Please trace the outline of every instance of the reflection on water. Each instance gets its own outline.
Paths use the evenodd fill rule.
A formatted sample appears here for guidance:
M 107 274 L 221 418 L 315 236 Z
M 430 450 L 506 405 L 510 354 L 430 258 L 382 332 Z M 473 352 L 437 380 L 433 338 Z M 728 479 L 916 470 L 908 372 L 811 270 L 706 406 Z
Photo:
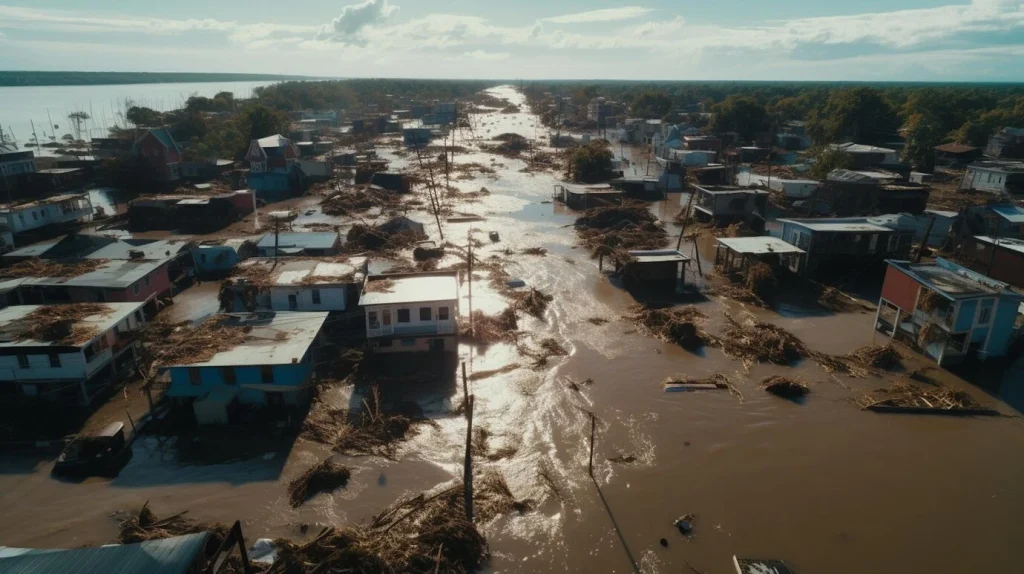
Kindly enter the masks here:
M 725 572 L 732 554 L 781 557 L 800 571 L 844 573 L 909 571 L 982 572 L 1014 570 L 1014 541 L 1024 536 L 1017 493 L 1024 475 L 1024 430 L 1018 418 L 982 420 L 886 415 L 861 412 L 849 400 L 888 383 L 880 375 L 859 379 L 828 374 L 809 361 L 789 368 L 766 365 L 745 366 L 714 348 L 695 354 L 645 336 L 623 317 L 634 298 L 597 272 L 597 262 L 575 244 L 572 212 L 548 202 L 555 175 L 519 173 L 523 162 L 500 158 L 503 167 L 494 179 L 457 183 L 469 190 L 485 185 L 493 194 L 457 209 L 486 216 L 486 221 L 445 225 L 446 236 L 458 243 L 473 228 L 499 231 L 502 241 L 479 248 L 478 258 L 501 257 L 509 274 L 555 297 L 542 319 L 520 315 L 520 344 L 531 345 L 554 337 L 572 353 L 536 370 L 512 343 L 459 348 L 476 401 L 475 426 L 489 430 L 489 449 L 514 453 L 495 460 L 477 459 L 476 468 L 501 470 L 516 497 L 538 501 L 536 512 L 499 518 L 484 527 L 497 571 L 630 571 L 630 565 L 587 471 L 591 411 L 597 418 L 595 477 L 632 553 L 644 571 L 678 572 L 689 563 L 703 572 Z M 466 419 L 448 411 L 462 399 L 461 379 L 424 380 L 384 389 L 395 402 L 414 400 L 435 425 L 424 426 L 400 451 L 398 462 L 369 458 L 337 457 L 354 471 L 348 488 L 315 498 L 296 510 L 288 506 L 284 484 L 330 453 L 326 447 L 299 439 L 291 449 L 257 451 L 227 463 L 181 462 L 174 449 L 143 442 L 121 479 L 69 485 L 52 481 L 42 472 L 0 472 L 1 540 L 10 545 L 100 543 L 114 538 L 109 512 L 141 505 L 147 499 L 165 515 L 187 509 L 196 519 L 228 521 L 243 519 L 248 537 L 298 535 L 295 525 L 365 520 L 394 500 L 461 478 Z M 810 314 L 795 300 L 778 312 L 756 311 L 757 316 L 788 329 L 816 350 L 840 355 L 872 341 L 872 314 Z M 728 375 L 743 396 L 723 392 L 665 393 L 659 384 L 667 377 L 716 375 Z M 803 377 L 813 388 L 804 405 L 781 400 L 757 389 L 760 379 L 782 373 Z M 538 131 L 527 114 L 490 114 L 481 118 L 477 133 L 483 139 L 511 130 L 532 138 Z M 509 303 L 488 287 L 486 270 L 473 285 L 473 308 L 495 314 Z M 709 316 L 708 331 L 721 332 L 725 310 L 736 316 L 751 310 L 714 298 L 697 305 Z M 650 207 L 669 228 L 686 196 L 672 194 Z M 326 399 L 340 407 L 357 405 L 366 389 L 330 388 Z M 682 514 L 696 514 L 694 538 L 686 541 L 670 524 Z M 178 301 L 184 317 L 202 313 L 198 290 L 194 302 Z M 713 257 L 713 240 L 698 243 L 706 271 Z M 505 255 L 535 245 L 549 249 L 548 256 Z M 950 517 L 955 517 L 957 544 L 935 544 L 949 537 Z M 504 87 L 495 93 L 522 105 L 522 97 Z M 468 291 L 463 284 L 461 310 L 468 311 Z M 457 161 L 482 161 L 478 154 L 458 157 Z M 608 461 L 629 455 L 631 464 Z M 909 357 L 907 369 L 924 363 Z

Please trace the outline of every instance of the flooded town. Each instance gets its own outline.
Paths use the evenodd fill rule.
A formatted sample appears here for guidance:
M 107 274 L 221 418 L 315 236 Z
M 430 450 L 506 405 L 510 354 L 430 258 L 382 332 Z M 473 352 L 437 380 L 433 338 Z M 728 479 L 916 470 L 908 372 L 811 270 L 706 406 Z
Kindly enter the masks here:
M 269 79 L 245 93 L 219 91 L 151 107 L 123 100 L 102 115 L 81 110 L 32 120 L 30 134 L 14 132 L 0 107 L 0 294 L 0 572 L 562 572 L 829 573 L 1013 571 L 1021 525 L 1024 431 L 1024 89 L 1015 84 L 983 87 L 547 81 Z

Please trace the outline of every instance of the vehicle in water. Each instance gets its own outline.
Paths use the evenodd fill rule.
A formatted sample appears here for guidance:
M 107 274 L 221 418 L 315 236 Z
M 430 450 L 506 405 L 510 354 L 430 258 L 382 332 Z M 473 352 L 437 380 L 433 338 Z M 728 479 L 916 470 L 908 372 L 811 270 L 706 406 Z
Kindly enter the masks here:
M 91 435 L 75 437 L 62 451 L 52 471 L 53 475 L 78 477 L 99 476 L 114 477 L 131 458 L 132 452 L 130 446 L 126 440 L 123 422 L 116 422 L 109 425 L 97 433 Z

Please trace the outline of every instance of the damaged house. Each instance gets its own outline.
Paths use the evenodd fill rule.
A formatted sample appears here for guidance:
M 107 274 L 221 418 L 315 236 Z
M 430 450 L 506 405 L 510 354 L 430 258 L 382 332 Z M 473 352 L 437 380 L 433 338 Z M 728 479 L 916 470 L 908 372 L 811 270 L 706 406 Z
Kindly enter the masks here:
M 335 232 L 289 232 L 285 233 L 271 233 L 262 237 L 257 244 L 258 257 L 306 256 L 311 257 L 330 256 L 337 255 L 340 251 L 342 243 L 340 235 Z
M 1024 294 L 1011 290 L 1006 283 L 999 282 L 939 257 L 935 263 L 918 264 L 897 260 L 890 260 L 876 314 L 875 328 L 893 337 L 900 336 L 909 339 L 939 364 L 955 364 L 974 353 L 981 359 L 1003 356 L 1009 351 L 1020 304 L 1024 301 Z
M 457 272 L 434 272 L 426 273 L 377 275 L 366 278 L 358 304 L 364 309 L 366 320 L 366 334 L 371 350 L 378 353 L 393 352 L 442 351 L 455 352 L 457 348 L 457 319 L 459 312 L 459 285 Z
M 267 201 L 276 201 L 300 194 L 306 189 L 306 177 L 299 163 L 299 150 L 292 141 L 279 134 L 252 141 L 245 158 L 249 162 L 250 170 L 247 179 L 247 185 L 258 197 Z
M 68 405 L 88 406 L 122 375 L 134 370 L 136 358 L 135 333 L 146 324 L 141 303 L 108 303 L 102 304 L 75 304 L 52 307 L 35 305 L 17 305 L 0 310 L 0 385 L 5 386 L 5 401 L 43 401 Z
M 736 186 L 699 186 L 694 186 L 693 217 L 700 221 L 713 222 L 717 225 L 726 225 L 736 222 L 743 222 L 756 231 L 764 230 L 765 221 L 764 216 L 767 205 L 769 192 L 752 188 L 744 188 Z
M 781 230 L 771 233 L 806 252 L 805 257 L 792 259 L 790 270 L 801 275 L 818 277 L 830 274 L 840 277 L 852 276 L 869 271 L 890 258 L 907 258 L 913 242 L 914 231 L 907 229 L 892 229 L 873 222 L 868 218 L 833 218 L 829 219 L 780 219 Z
M 75 228 L 81 223 L 90 219 L 94 211 L 88 193 L 69 193 L 18 204 L 0 204 L 0 220 L 13 235 L 16 242 L 23 244 L 44 237 L 50 237 Z
M 193 233 L 205 233 L 219 230 L 243 218 L 254 211 L 255 204 L 252 190 L 239 190 L 213 195 L 187 195 L 175 194 L 144 196 L 131 200 L 128 206 L 128 230 L 135 231 L 177 230 Z
M 223 286 L 221 295 L 222 307 L 234 312 L 261 310 L 286 311 L 316 311 L 339 312 L 358 310 L 359 296 L 367 270 L 367 259 L 363 257 L 353 257 L 343 261 L 327 261 L 297 258 L 277 261 L 266 259 L 249 259 L 239 266 L 240 277 Z

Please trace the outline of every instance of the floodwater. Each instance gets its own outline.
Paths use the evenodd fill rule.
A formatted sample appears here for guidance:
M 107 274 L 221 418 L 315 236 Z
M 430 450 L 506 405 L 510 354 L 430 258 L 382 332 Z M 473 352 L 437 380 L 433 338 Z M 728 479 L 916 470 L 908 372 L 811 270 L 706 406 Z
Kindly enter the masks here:
M 830 375 L 811 363 L 788 367 L 757 365 L 748 370 L 715 348 L 694 354 L 639 334 L 622 316 L 634 299 L 597 270 L 596 261 L 576 246 L 571 226 L 576 214 L 549 202 L 556 175 L 521 173 L 522 161 L 493 156 L 499 173 L 453 184 L 468 192 L 485 185 L 492 194 L 455 208 L 487 220 L 443 225 L 446 240 L 461 244 L 472 228 L 499 231 L 502 241 L 479 248 L 478 258 L 503 257 L 510 275 L 555 296 L 543 319 L 521 318 L 526 344 L 550 336 L 572 352 L 535 371 L 509 345 L 459 349 L 470 374 L 520 363 L 523 368 L 469 382 L 477 403 L 473 424 L 491 431 L 490 448 L 516 447 L 514 456 L 495 462 L 476 460 L 476 466 L 502 471 L 516 496 L 539 502 L 534 512 L 498 518 L 483 527 L 491 547 L 490 569 L 497 572 L 680 572 L 689 564 L 706 573 L 731 572 L 731 555 L 781 558 L 798 572 L 1014 572 L 1023 524 L 1024 428 L 1015 410 L 946 373 L 943 382 L 964 388 L 1009 416 L 977 419 L 875 414 L 859 410 L 850 400 L 887 382 Z M 5 457 L 0 466 L 0 541 L 11 546 L 74 546 L 109 542 L 117 534 L 113 512 L 149 503 L 162 516 L 186 510 L 194 519 L 242 522 L 247 538 L 300 535 L 299 526 L 365 520 L 395 500 L 461 478 L 466 420 L 447 413 L 462 395 L 453 373 L 435 381 L 381 388 L 387 401 L 416 400 L 438 426 L 426 426 L 401 449 L 397 462 L 369 457 L 337 457 L 354 470 L 348 487 L 292 510 L 287 501 L 286 483 L 329 454 L 325 446 L 273 435 L 223 445 L 147 437 L 135 444 L 133 459 L 117 479 L 66 483 L 49 478 L 50 460 Z M 747 310 L 733 302 L 714 299 L 698 304 L 718 331 L 725 311 L 738 315 L 749 312 L 790 330 L 817 351 L 840 354 L 882 338 L 873 334 L 871 312 L 832 314 L 789 306 L 784 314 Z M 743 398 L 723 392 L 664 393 L 659 383 L 672 375 L 703 376 L 720 372 L 733 378 Z M 812 382 L 812 392 L 802 405 L 768 395 L 755 387 L 764 376 L 789 373 Z M 476 135 L 483 138 L 512 130 L 532 138 L 538 130 L 529 114 L 491 114 L 477 118 Z M 472 308 L 499 312 L 508 302 L 475 280 Z M 326 400 L 340 406 L 359 403 L 351 387 L 329 389 Z M 695 514 L 693 536 L 685 539 L 671 524 L 682 514 Z M 593 480 L 588 473 L 590 412 L 597 417 Z M 679 211 L 680 196 L 651 205 L 663 220 Z M 547 256 L 504 256 L 503 249 L 548 248 Z M 463 154 L 457 160 L 492 164 L 488 154 Z M 509 88 L 498 88 L 497 94 L 520 104 L 523 98 Z M 629 465 L 607 461 L 618 454 L 636 457 Z M 567 380 L 594 382 L 571 391 Z M 586 320 L 595 316 L 611 321 L 599 327 Z M 468 292 L 464 284 L 461 312 L 468 311 Z M 916 358 L 905 361 L 907 369 L 925 364 Z M 555 490 L 537 475 L 543 468 Z
M 222 91 L 232 92 L 236 98 L 251 98 L 253 89 L 273 83 L 265 81 L 245 82 L 213 82 L 74 86 L 0 87 L 0 102 L 4 102 L 0 114 L 0 125 L 7 140 L 14 139 L 23 146 L 33 138 L 33 126 L 38 139 L 42 144 L 54 138 L 59 141 L 64 134 L 73 134 L 78 139 L 107 136 L 109 128 L 118 123 L 124 125 L 123 115 L 130 105 L 144 106 L 160 111 L 180 108 L 191 95 L 210 97 Z M 70 114 L 83 111 L 91 116 L 76 129 L 68 118 Z

